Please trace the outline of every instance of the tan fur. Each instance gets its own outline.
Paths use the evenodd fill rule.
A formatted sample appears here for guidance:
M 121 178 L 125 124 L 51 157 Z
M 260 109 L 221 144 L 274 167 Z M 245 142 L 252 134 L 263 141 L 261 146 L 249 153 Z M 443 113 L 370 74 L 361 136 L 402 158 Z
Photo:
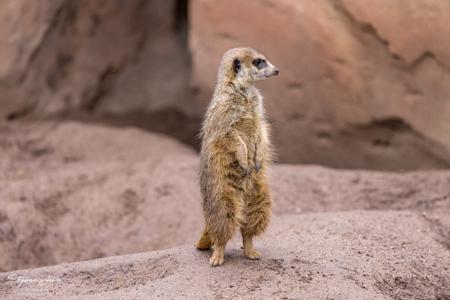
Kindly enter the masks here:
M 196 247 L 200 249 L 209 249 L 212 244 L 214 249 L 210 262 L 213 266 L 222 264 L 226 244 L 239 227 L 243 238 L 245 256 L 251 259 L 259 259 L 259 253 L 253 248 L 252 237 L 261 233 L 265 230 L 270 218 L 271 204 L 271 197 L 266 176 L 267 165 L 271 160 L 271 153 L 268 132 L 268 126 L 265 119 L 261 96 L 252 83 L 256 80 L 262 79 L 260 75 L 264 72 L 265 77 L 277 74 L 278 70 L 268 62 L 265 70 L 258 70 L 251 62 L 256 58 L 264 58 L 264 56 L 251 48 L 235 48 L 226 52 L 221 62 L 217 85 L 210 105 L 206 114 L 201 133 L 202 140 L 200 180 L 205 221 L 205 229 Z M 241 63 L 241 70 L 237 75 L 233 67 L 233 62 L 237 58 Z

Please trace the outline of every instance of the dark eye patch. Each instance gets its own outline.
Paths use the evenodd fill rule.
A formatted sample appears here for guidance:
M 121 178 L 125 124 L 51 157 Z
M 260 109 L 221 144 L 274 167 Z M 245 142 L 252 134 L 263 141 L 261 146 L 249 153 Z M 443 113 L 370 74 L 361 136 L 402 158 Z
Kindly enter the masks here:
M 241 68 L 241 61 L 240 63 L 239 59 L 235 59 L 233 62 L 233 71 L 237 74 Z
M 267 61 L 264 59 L 258 58 L 254 60 L 252 61 L 254 62 L 252 62 L 254 66 L 255 66 L 259 69 L 263 68 L 267 66 Z

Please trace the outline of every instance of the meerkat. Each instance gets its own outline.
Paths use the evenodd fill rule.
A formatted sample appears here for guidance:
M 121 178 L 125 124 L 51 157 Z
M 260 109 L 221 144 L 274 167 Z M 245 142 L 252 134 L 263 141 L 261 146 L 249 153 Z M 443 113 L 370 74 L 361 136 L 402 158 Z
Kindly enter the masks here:
M 218 79 L 211 102 L 207 110 L 200 134 L 202 138 L 200 172 L 200 183 L 205 226 L 203 233 L 196 245 L 198 249 L 205 250 L 214 247 L 210 262 L 211 266 L 221 265 L 224 261 L 224 253 L 227 242 L 231 239 L 237 229 L 240 228 L 243 241 L 244 256 L 250 259 L 260 259 L 260 254 L 253 248 L 253 237 L 263 232 L 268 224 L 271 211 L 271 196 L 266 175 L 267 166 L 271 160 L 271 148 L 263 104 L 263 98 L 252 83 L 278 74 L 279 70 L 266 59 L 264 55 L 251 48 L 236 48 L 228 50 L 223 56 L 218 73 Z

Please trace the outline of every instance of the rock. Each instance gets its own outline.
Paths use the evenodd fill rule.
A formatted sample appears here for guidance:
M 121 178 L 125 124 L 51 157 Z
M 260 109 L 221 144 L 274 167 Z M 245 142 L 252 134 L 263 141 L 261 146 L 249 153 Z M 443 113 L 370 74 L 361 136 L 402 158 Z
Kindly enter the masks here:
M 273 137 L 280 162 L 318 164 L 341 168 L 365 168 L 385 170 L 408 170 L 450 168 L 450 105 L 447 100 L 450 92 L 450 63 L 448 34 L 449 3 L 440 0 L 412 1 L 382 1 L 368 5 L 352 0 L 295 1 L 290 0 L 242 1 L 221 1 L 193 0 L 182 0 L 78 1 L 46 1 L 4 0 L 0 5 L 0 119 L 64 117 L 81 114 L 104 122 L 138 126 L 171 135 L 198 148 L 197 134 L 202 116 L 211 96 L 221 55 L 227 48 L 245 45 L 261 49 L 281 70 L 280 76 L 260 84 L 266 99 L 267 110 L 274 127 Z
M 450 211 L 450 171 L 422 171 L 398 173 L 394 172 L 383 172 L 348 170 L 334 170 L 329 168 L 291 165 L 276 165 L 271 172 L 271 185 L 275 200 L 275 210 L 279 213 L 287 213 L 297 210 L 304 212 L 339 211 L 352 209 L 361 210 L 404 210 L 433 211 Z
M 293 216 L 286 215 L 275 219 L 269 231 L 255 244 L 264 255 L 260 261 L 251 261 L 244 258 L 238 242 L 232 243 L 226 251 L 225 265 L 213 269 L 208 263 L 210 251 L 200 252 L 189 246 L 154 252 L 112 257 L 89 261 L 0 274 L 0 296 L 4 299 L 16 299 L 31 295 L 49 299 L 100 299 L 189 298 L 300 299 L 384 299 L 388 298 L 405 299 L 446 299 L 450 297 L 448 287 L 450 283 L 450 251 L 432 238 L 434 233 L 428 223 L 415 212 L 375 212 L 353 211 L 334 213 L 315 213 Z
M 176 103 L 185 99 L 188 88 L 189 59 L 186 47 L 186 19 L 184 1 L 164 1 L 158 0 L 146 1 L 132 0 L 124 2 L 119 0 L 105 1 L 44 1 L 34 2 L 19 0 L 10 0 L 1 2 L 0 45 L 0 118 L 5 117 L 12 119 L 30 115 L 45 116 L 71 111 L 85 111 L 99 114 L 122 115 L 139 111 L 154 112 L 172 107 Z
M 0 197 L 2 204 L 0 211 L 0 271 L 54 264 L 61 262 L 83 260 L 106 256 L 166 248 L 194 241 L 202 225 L 199 190 L 196 183 L 198 159 L 194 151 L 177 142 L 157 134 L 149 134 L 136 129 L 116 129 L 70 122 L 61 124 L 48 122 L 40 124 L 14 124 L 1 126 L 0 157 Z
M 271 186 L 274 197 L 274 212 L 277 214 L 319 212 L 333 212 L 354 210 L 383 211 L 416 211 L 422 213 L 422 217 L 439 233 L 435 238 L 450 249 L 450 219 L 448 215 L 450 211 L 450 171 L 421 171 L 400 173 L 396 172 L 384 172 L 345 170 L 335 170 L 327 168 L 285 165 L 279 165 L 273 168 L 271 176 Z
M 164 136 L 130 128 L 114 128 L 70 122 L 61 123 L 57 122 L 25 123 L 12 122 L 0 126 L 0 198 L 2 202 L 0 212 L 0 272 L 129 253 L 165 249 L 176 246 L 194 244 L 203 226 L 198 179 L 198 157 L 193 150 Z M 273 192 L 274 215 L 365 210 L 388 211 L 417 211 L 436 233 L 434 240 L 450 247 L 450 171 L 392 173 L 386 172 L 332 170 L 321 167 L 276 165 L 271 169 L 270 181 Z
M 447 23 L 450 9 L 448 2 L 433 0 L 414 2 L 385 0 L 367 5 L 353 0 L 296 1 L 289 0 L 275 1 L 220 1 L 194 0 L 191 5 L 190 45 L 193 62 L 193 83 L 197 96 L 193 110 L 206 106 L 211 96 L 221 55 L 227 48 L 249 45 L 261 50 L 281 71 L 279 76 L 259 84 L 263 92 L 268 114 L 274 125 L 273 136 L 281 162 L 322 164 L 342 168 L 365 168 L 387 170 L 403 170 L 446 168 L 450 167 L 450 104 L 448 98 L 450 91 L 450 45 L 447 37 L 450 33 Z
M 450 33 L 450 29 L 445 25 L 450 15 L 450 3 L 443 1 L 428 0 L 420 2 L 380 0 L 375 6 L 372 2 L 364 6 L 360 1 L 351 0 L 341 0 L 348 12 L 358 23 L 370 25 L 384 41 L 388 42 L 387 47 L 390 52 L 409 64 L 419 63 L 428 56 L 435 56 L 430 59 L 436 59 L 438 63 L 443 65 L 443 68 L 450 68 L 450 54 L 448 50 L 450 47 L 450 42 L 446 37 Z M 404 31 L 407 25 L 408 30 Z

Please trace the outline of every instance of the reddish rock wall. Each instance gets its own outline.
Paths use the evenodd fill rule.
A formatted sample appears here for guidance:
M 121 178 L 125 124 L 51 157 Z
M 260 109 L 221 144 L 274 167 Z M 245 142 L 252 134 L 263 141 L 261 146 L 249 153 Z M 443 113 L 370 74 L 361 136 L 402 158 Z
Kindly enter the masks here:
M 274 125 L 274 139 L 281 161 L 324 164 L 336 167 L 390 169 L 404 169 L 448 167 L 450 163 L 450 60 L 449 27 L 445 25 L 450 21 L 450 4 L 442 1 L 379 1 L 371 3 L 347 0 L 295 1 L 288 0 L 276 1 L 219 1 L 193 0 L 191 8 L 190 44 L 193 56 L 193 81 L 198 94 L 197 105 L 203 107 L 208 102 L 215 81 L 216 71 L 221 55 L 227 48 L 249 44 L 263 51 L 282 71 L 279 77 L 260 84 L 264 95 L 268 113 Z
M 181 1 L 170 0 L 166 1 L 157 0 L 147 1 L 132 0 L 92 1 L 85 0 L 79 1 L 18 1 L 5 1 L 0 4 L 0 35 L 3 42 L 0 45 L 0 115 L 11 119 L 34 113 L 38 115 L 47 115 L 77 110 L 107 114 L 124 114 L 137 111 L 153 111 L 166 108 L 183 99 L 188 88 L 189 60 L 186 48 L 186 22 Z

